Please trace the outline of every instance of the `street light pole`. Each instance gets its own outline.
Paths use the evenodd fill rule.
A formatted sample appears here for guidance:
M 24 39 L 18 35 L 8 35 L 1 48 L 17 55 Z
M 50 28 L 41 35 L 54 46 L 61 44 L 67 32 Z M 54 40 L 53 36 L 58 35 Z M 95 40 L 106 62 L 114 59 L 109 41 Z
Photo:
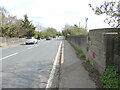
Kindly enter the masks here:
M 87 32 L 87 24 L 88 18 L 85 18 L 85 29 Z
M 80 21 L 79 23 L 79 29 L 80 27 Z
M 120 56 L 120 46 L 119 48 L 120 44 L 120 29 L 119 31 L 120 27 L 120 1 L 118 1 L 118 7 L 117 5 L 118 15 L 118 28 L 117 26 L 118 30 L 118 55 Z M 120 59 L 120 57 L 118 57 L 119 61 Z
M 120 28 L 120 0 L 118 3 L 118 8 L 117 6 L 118 12 L 118 28 Z

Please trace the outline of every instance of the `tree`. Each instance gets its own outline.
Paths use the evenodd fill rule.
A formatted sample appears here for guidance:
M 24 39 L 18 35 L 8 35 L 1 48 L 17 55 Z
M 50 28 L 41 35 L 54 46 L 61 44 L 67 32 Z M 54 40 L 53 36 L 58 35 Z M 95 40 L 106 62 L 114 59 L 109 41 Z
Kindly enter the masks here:
M 1 20 L 0 25 L 6 25 L 7 23 L 7 17 L 9 14 L 7 10 L 3 7 L 0 7 L 0 16 L 1 16 L 0 20 L 1 18 L 0 22 Z
M 71 35 L 77 35 L 86 34 L 87 32 L 85 29 L 81 28 L 79 28 L 75 23 L 74 26 L 66 25 L 65 26 L 63 31 L 62 32 L 64 36 L 67 36 L 68 34 Z
M 102 5 L 98 6 L 97 5 L 94 9 L 93 7 L 90 3 L 89 5 L 95 13 L 97 15 L 106 14 L 107 16 L 107 18 L 103 21 L 109 24 L 111 26 L 117 28 L 115 27 L 120 27 L 120 1 L 115 2 L 117 1 L 105 1 Z
M 26 15 L 24 15 L 24 20 L 19 19 L 18 20 L 16 16 L 11 16 L 8 12 L 4 7 L 0 7 L 0 36 L 5 37 L 23 37 L 30 36 L 30 37 L 35 35 L 35 26 L 31 23 L 32 22 L 28 20 L 28 16 Z
M 57 35 L 58 36 L 62 36 L 63 35 L 62 32 L 57 32 L 56 36 Z
M 17 37 L 18 35 L 18 28 L 16 28 L 20 26 L 18 25 L 17 24 L 18 18 L 17 20 L 16 16 L 13 16 L 9 15 L 8 11 L 3 7 L 0 7 L 0 14 L 1 16 L 0 21 L 1 19 L 0 26 L 0 32 L 1 32 L 0 36 L 3 37 Z
M 37 31 L 39 31 L 39 32 L 43 30 L 44 28 L 40 22 L 36 22 L 36 26 L 35 24 Z
M 23 38 L 24 36 L 27 37 L 31 37 L 35 35 L 35 26 L 31 23 L 32 22 L 28 20 L 28 16 L 26 15 L 24 15 L 24 20 L 22 20 L 22 28 L 20 32 Z
M 9 25 L 14 25 L 15 24 L 17 20 L 16 16 L 12 16 L 8 15 L 8 17 L 6 19 L 6 24 Z
M 46 30 L 48 34 L 48 36 L 53 36 L 57 34 L 57 33 L 56 29 L 52 28 L 47 28 L 47 30 Z
M 112 2 L 108 1 L 110 2 L 106 1 L 102 4 L 104 5 L 100 5 L 98 8 L 98 6 L 94 8 L 93 8 L 91 4 L 89 4 L 89 5 L 95 13 L 96 14 L 98 15 L 105 14 L 108 16 L 105 20 L 105 22 L 106 22 L 111 26 L 115 28 L 117 28 L 118 32 L 117 36 L 118 34 L 117 39 L 118 37 L 117 41 L 118 39 L 118 55 L 120 55 L 120 46 L 119 48 L 120 44 L 120 1 L 118 0 L 116 1 L 110 1 Z
M 40 32 L 40 37 L 43 38 L 47 37 L 48 36 L 54 36 L 58 33 L 56 29 L 50 27 L 45 30 Z

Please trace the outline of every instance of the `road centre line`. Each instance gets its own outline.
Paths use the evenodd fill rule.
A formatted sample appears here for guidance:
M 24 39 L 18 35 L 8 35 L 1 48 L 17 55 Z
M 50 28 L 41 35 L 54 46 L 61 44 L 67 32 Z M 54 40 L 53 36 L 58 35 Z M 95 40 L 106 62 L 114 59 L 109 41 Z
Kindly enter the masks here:
M 16 52 L 7 56 L 3 57 L 4 58 L 0 58 L 0 61 L 4 59 L 8 58 L 15 55 L 25 51 L 28 51 L 26 50 L 21 50 L 23 51 Z M 31 49 L 38 46 L 37 44 L 36 46 L 32 46 L 26 49 Z
M 0 58 L 0 62 L 2 60 L 10 57 L 20 53 L 25 51 L 27 50 L 23 50 L 18 52 L 17 52 L 9 55 L 2 58 Z M 33 46 L 26 49 L 31 49 L 38 46 L 39 45 L 37 45 Z
M 2 58 L 0 58 L 0 61 L 7 58 L 15 55 L 19 53 L 20 52 L 15 52 L 17 53 L 14 53 L 10 55 L 6 56 Z
M 31 49 L 40 45 L 38 44 L 31 46 L 26 49 Z
M 2 60 L 10 57 L 20 53 L 25 51 L 27 50 L 23 50 L 18 52 L 17 52 L 9 55 L 2 58 L 0 58 L 0 62 Z M 35 47 L 36 46 L 32 47 L 34 46 L 28 48 L 26 49 L 31 49 Z
M 38 46 L 39 45 L 34 45 L 36 46 L 32 46 L 26 49 L 31 49 Z
M 30 47 L 26 49 L 31 49 L 35 47 Z

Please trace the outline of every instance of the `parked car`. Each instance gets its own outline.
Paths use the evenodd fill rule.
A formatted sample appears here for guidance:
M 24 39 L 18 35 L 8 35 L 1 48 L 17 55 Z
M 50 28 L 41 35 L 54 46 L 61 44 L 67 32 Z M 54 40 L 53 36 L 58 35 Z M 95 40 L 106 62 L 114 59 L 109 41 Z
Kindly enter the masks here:
M 37 44 L 38 42 L 38 40 L 33 37 L 27 37 L 26 40 L 26 44 Z
M 51 40 L 51 37 L 49 36 L 45 38 L 47 39 L 45 40 Z
M 56 36 L 53 36 L 53 38 L 56 38 Z

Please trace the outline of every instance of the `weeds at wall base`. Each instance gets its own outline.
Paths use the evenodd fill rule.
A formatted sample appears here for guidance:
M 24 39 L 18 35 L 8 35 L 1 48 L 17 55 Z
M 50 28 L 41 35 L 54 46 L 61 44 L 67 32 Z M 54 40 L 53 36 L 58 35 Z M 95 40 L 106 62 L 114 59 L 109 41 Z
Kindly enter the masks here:
M 113 66 L 109 66 L 105 69 L 103 73 L 101 74 L 95 69 L 94 68 L 90 63 L 90 62 L 87 58 L 86 60 L 85 54 L 81 51 L 83 50 L 79 49 L 73 44 L 69 42 L 71 45 L 76 51 L 77 56 L 81 58 L 80 59 L 84 60 L 82 64 L 87 71 L 88 71 L 89 75 L 94 82 L 95 82 L 97 87 L 95 88 L 105 88 L 111 90 L 120 90 L 120 75 L 118 71 L 117 67 Z
M 82 50 L 81 49 L 77 49 L 79 50 L 76 50 L 76 54 L 81 58 L 79 59 L 84 59 L 85 61 L 86 57 Z
M 86 58 L 86 57 L 82 50 L 77 48 L 73 43 L 69 42 L 71 46 L 75 49 L 77 55 L 81 60 L 85 60 Z
M 82 64 L 87 71 L 88 71 L 89 75 L 91 78 L 95 83 L 96 84 L 96 88 L 103 88 L 102 82 L 101 82 L 100 78 L 100 74 L 90 63 L 89 59 L 86 59 Z
M 89 75 L 91 78 L 95 83 L 96 84 L 96 88 L 103 88 L 103 86 L 100 80 L 100 75 L 99 72 L 96 69 L 93 68 L 93 66 L 90 64 L 90 61 L 88 59 L 87 60 L 85 54 L 82 51 L 81 49 L 78 49 L 74 44 L 71 43 L 71 42 L 69 42 L 71 46 L 75 49 L 77 55 L 80 58 L 80 60 L 84 60 L 82 64 L 86 70 L 86 71 L 88 71 Z M 82 54 L 82 55 L 81 55 Z M 82 57 L 81 57 L 82 56 Z

